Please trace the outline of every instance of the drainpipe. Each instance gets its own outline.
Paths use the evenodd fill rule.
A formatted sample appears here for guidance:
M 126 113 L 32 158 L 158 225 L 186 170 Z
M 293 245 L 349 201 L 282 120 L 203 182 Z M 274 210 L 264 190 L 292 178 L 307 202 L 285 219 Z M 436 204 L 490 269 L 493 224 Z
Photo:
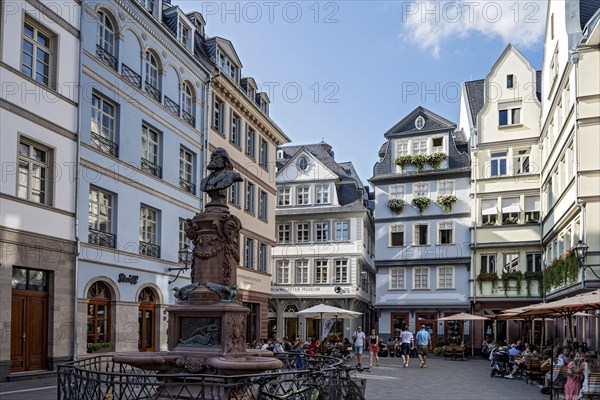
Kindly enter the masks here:
M 473 224 L 471 243 L 473 243 L 473 250 L 471 256 L 471 274 L 475 276 L 476 269 L 477 231 L 477 221 L 475 220 Z M 473 190 L 473 207 L 475 211 L 471 214 L 477 218 L 477 177 L 478 169 L 473 173 L 473 166 L 471 170 L 472 171 L 475 190 Z M 473 313 L 477 298 L 477 287 L 475 277 L 474 277 L 470 283 L 473 288 L 473 302 L 471 310 L 471 313 Z M 477 128 L 472 128 L 471 137 L 473 141 L 472 149 L 472 153 L 477 153 L 477 142 L 475 136 L 477 133 Z M 471 331 L 471 337 L 472 349 L 471 347 L 472 356 L 474 356 L 474 322 L 470 323 Z M 478 162 L 476 167 L 478 168 Z

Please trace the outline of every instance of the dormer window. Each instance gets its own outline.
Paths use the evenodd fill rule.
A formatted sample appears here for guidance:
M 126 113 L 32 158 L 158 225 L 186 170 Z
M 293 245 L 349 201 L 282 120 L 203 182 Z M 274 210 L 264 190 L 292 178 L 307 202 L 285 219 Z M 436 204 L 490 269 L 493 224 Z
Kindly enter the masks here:
M 284 151 L 282 150 L 277 150 L 277 159 L 283 159 L 284 157 Z
M 154 0 L 140 0 L 140 2 L 143 6 L 149 13 L 153 14 L 154 8 Z
M 184 23 L 182 19 L 179 19 L 178 26 L 178 39 L 185 47 L 189 48 L 190 30 L 188 26 Z
M 416 129 L 421 130 L 425 125 L 425 121 L 423 117 L 421 116 L 419 116 L 415 121 L 415 125 Z
M 507 74 L 507 88 L 513 88 L 514 84 L 514 78 L 513 74 L 509 74 L 508 76 Z
M 217 61 L 219 66 L 230 78 L 236 82 L 237 82 L 237 69 L 236 67 L 230 59 L 221 52 L 219 51 L 217 54 Z
M 268 114 L 268 105 L 266 101 L 262 100 L 261 99 L 260 108 L 265 114 Z
M 248 96 L 254 103 L 256 96 L 256 90 L 252 86 L 248 86 Z

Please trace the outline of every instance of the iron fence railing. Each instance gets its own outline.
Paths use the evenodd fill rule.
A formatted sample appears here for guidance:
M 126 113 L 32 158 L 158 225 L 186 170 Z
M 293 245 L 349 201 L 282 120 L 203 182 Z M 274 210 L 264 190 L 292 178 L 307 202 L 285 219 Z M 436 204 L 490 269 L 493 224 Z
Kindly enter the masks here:
M 100 45 L 96 45 L 96 53 L 99 59 L 104 63 L 116 71 L 117 69 L 118 62 L 116 57 L 110 53 L 101 46 Z
M 161 101 L 161 94 L 160 90 L 147 81 L 145 81 L 145 83 L 144 88 L 147 93 L 158 102 L 160 103 Z
M 194 183 L 182 178 L 180 178 L 179 181 L 180 188 L 185 191 L 190 193 L 195 194 L 196 192 L 196 186 Z
M 115 248 L 116 239 L 116 235 L 111 233 L 93 229 L 90 228 L 88 231 L 88 243 L 96 244 L 102 246 L 111 248 Z
M 364 382 L 359 382 L 340 365 L 341 361 L 331 357 L 302 355 L 302 370 L 298 363 L 300 356 L 296 354 L 277 355 L 284 363 L 283 368 L 275 371 L 267 371 L 251 375 L 177 374 L 165 374 L 141 369 L 124 364 L 114 363 L 111 356 L 100 356 L 83 359 L 59 365 L 57 377 L 58 381 L 58 400 L 88 400 L 111 399 L 130 400 L 153 399 L 192 400 L 257 400 L 266 398 L 265 394 L 284 395 L 307 386 L 317 387 L 324 400 L 364 400 Z
M 178 104 L 167 96 L 165 94 L 164 99 L 164 105 L 167 110 L 171 112 L 177 116 L 179 116 L 179 112 L 180 108 L 179 104 Z
M 161 166 L 154 163 L 144 158 L 141 158 L 141 167 L 142 171 L 146 172 L 152 175 L 156 176 L 160 178 L 162 177 L 162 170 Z
M 195 117 L 187 112 L 185 111 L 182 112 L 182 117 L 187 123 L 193 127 L 195 127 Z
M 160 246 L 155 244 L 140 241 L 139 244 L 139 254 L 142 255 L 158 258 L 160 258 Z
M 110 154 L 118 158 L 118 145 L 114 142 L 104 137 L 93 132 L 91 132 L 91 141 L 94 146 L 103 152 Z
M 141 75 L 136 72 L 125 64 L 123 62 L 122 64 L 121 73 L 122 77 L 134 85 L 139 88 L 141 88 Z

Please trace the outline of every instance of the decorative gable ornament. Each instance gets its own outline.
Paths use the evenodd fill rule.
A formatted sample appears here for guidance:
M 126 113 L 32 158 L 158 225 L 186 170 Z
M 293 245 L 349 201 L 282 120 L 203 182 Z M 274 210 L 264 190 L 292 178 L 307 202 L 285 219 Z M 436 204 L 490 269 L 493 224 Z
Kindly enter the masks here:
M 424 116 L 418 116 L 415 121 L 415 125 L 416 129 L 421 130 L 425 125 L 425 119 L 422 117 Z

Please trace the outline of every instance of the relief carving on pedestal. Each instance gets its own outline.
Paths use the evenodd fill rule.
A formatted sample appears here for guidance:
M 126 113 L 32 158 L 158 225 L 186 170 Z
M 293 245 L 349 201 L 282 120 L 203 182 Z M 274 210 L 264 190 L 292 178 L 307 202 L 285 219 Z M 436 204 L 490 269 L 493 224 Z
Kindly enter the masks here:
M 225 347 L 227 353 L 234 353 L 238 352 L 242 353 L 246 351 L 245 346 L 246 340 L 245 336 L 246 328 L 246 319 L 245 315 L 237 313 L 239 314 L 229 314 L 226 321 L 226 328 Z

